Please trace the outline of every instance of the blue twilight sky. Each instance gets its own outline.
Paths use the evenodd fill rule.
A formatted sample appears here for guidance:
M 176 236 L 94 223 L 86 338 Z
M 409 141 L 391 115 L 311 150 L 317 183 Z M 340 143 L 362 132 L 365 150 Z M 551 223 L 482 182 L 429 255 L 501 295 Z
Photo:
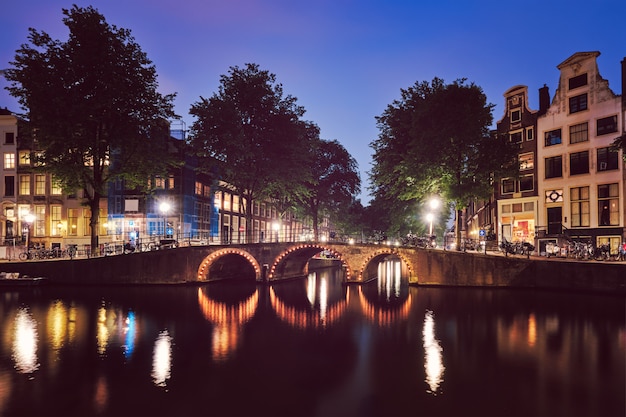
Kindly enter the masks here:
M 177 93 L 176 110 L 189 128 L 193 121 L 187 111 L 201 96 L 209 98 L 217 89 L 220 75 L 227 73 L 230 66 L 254 63 L 276 75 L 286 94 L 294 95 L 306 110 L 305 118 L 321 127 L 321 138 L 339 140 L 358 162 L 363 184 L 362 203 L 369 203 L 367 172 L 371 169 L 371 143 L 378 135 L 375 120 L 392 101 L 400 97 L 400 89 L 438 76 L 448 82 L 464 77 L 482 87 L 490 103 L 495 104 L 494 123 L 503 117 L 503 93 L 511 87 L 520 84 L 529 86 L 531 108 L 538 108 L 537 90 L 546 83 L 553 95 L 559 81 L 557 66 L 575 52 L 596 50 L 601 52 L 598 62 L 601 73 L 616 94 L 621 94 L 620 63 L 626 56 L 626 0 L 528 0 L 521 2 L 494 0 L 471 1 L 421 0 L 176 0 L 6 0 L 0 9 L 0 69 L 7 68 L 20 44 L 26 42 L 28 27 L 47 32 L 55 39 L 66 41 L 68 32 L 62 22 L 62 8 L 92 5 L 104 15 L 108 23 L 131 30 L 136 40 L 156 66 L 161 93 Z M 3 89 L 8 83 L 0 76 L 0 106 L 19 112 L 17 102 Z

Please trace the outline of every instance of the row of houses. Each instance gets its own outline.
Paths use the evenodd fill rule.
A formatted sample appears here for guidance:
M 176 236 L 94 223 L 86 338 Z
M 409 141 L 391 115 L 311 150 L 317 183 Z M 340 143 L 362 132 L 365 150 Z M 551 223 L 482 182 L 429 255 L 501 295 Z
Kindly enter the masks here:
M 615 94 L 609 86 L 609 82 L 601 76 L 597 63 L 598 51 L 575 53 L 557 66 L 560 72 L 558 85 L 552 98 L 547 85 L 539 89 L 539 110 L 532 110 L 528 104 L 528 88 L 524 85 L 517 85 L 504 92 L 505 110 L 496 127 L 497 134 L 519 145 L 519 176 L 510 178 L 502 178 L 494 184 L 494 194 L 491 200 L 472 203 L 464 213 L 465 234 L 468 238 L 479 239 L 483 236 L 494 236 L 499 240 L 530 242 L 542 253 L 550 242 L 562 247 L 572 240 L 590 242 L 596 245 L 609 243 L 613 254 L 626 237 L 625 172 L 621 149 L 616 151 L 612 147 L 613 141 L 625 133 L 626 101 L 623 89 L 626 82 L 626 57 L 621 63 L 622 95 Z
M 284 240 L 295 241 L 307 239 L 311 236 L 309 224 L 290 211 L 279 213 L 271 201 L 253 202 L 252 222 L 246 225 L 243 199 L 231 190 L 229 185 L 197 170 L 198 162 L 195 156 L 186 151 L 185 130 L 172 128 L 169 151 L 177 154 L 184 164 L 169 171 L 167 178 L 153 177 L 151 187 L 155 191 L 147 193 L 127 189 L 121 180 L 110 184 L 107 198 L 102 199 L 99 212 L 99 245 L 159 242 L 164 239 L 175 239 L 182 244 L 241 243 Z M 19 136 L 17 116 L 7 109 L 0 109 L 0 153 L 3 157 L 0 223 L 0 236 L 3 244 L 0 248 L 0 258 L 16 256 L 10 248 L 26 243 L 39 244 L 48 248 L 78 245 L 79 249 L 89 247 L 91 234 L 90 209 L 84 205 L 83 191 L 79 190 L 74 194 L 66 195 L 51 175 L 34 170 L 31 162 L 32 142 Z M 321 236 L 328 236 L 328 221 L 324 220 L 321 229 Z

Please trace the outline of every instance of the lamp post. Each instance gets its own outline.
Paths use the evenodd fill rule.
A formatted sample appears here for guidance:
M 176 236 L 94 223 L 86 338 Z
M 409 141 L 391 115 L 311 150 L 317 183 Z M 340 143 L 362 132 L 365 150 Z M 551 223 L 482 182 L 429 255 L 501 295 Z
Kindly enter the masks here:
M 429 236 L 432 236 L 433 234 L 433 225 L 434 215 L 432 212 L 428 212 L 426 216 L 426 219 L 429 223 Z
M 159 208 L 163 216 L 163 225 L 164 223 L 163 237 L 166 238 L 166 226 L 167 228 L 166 219 L 167 213 L 168 213 L 171 207 L 169 203 L 164 201 L 160 203 Z
M 434 215 L 432 212 L 438 209 L 440 204 L 440 202 L 438 198 L 434 197 L 429 200 L 428 204 L 430 208 L 431 212 L 428 213 L 427 218 L 430 223 L 429 231 L 429 235 L 433 236 L 433 225 Z
M 274 222 L 273 225 L 273 230 L 275 231 L 276 241 L 277 243 L 279 240 L 279 236 L 280 224 L 278 222 Z
M 29 250 L 30 236 L 30 227 L 33 222 L 34 222 L 35 218 L 35 216 L 31 214 L 26 214 L 23 218 L 27 226 L 26 231 L 26 245 L 27 251 Z

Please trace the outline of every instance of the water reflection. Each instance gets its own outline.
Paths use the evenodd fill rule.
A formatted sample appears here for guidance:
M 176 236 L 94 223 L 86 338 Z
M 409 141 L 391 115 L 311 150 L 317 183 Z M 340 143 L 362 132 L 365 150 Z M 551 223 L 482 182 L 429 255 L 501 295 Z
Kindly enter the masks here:
M 304 281 L 298 281 L 273 285 L 270 289 L 270 302 L 273 310 L 280 319 L 295 328 L 306 329 L 326 328 L 340 319 L 345 313 L 348 303 L 348 298 L 341 280 L 341 270 L 337 268 L 313 268 Z M 306 303 L 301 302 L 299 294 L 302 290 L 306 299 Z
M 20 308 L 18 311 L 14 321 L 13 354 L 13 359 L 15 364 L 15 368 L 19 373 L 30 374 L 35 372 L 39 367 L 37 354 L 38 340 L 37 324 L 30 312 L 27 308 Z
M 370 322 L 385 326 L 388 326 L 399 320 L 407 320 L 412 306 L 412 298 L 409 289 L 407 277 L 403 277 L 401 271 L 401 260 L 395 257 L 389 257 L 378 265 L 378 278 L 375 282 L 363 286 L 359 288 L 359 298 L 363 314 Z
M 435 323 L 433 311 L 427 311 L 424 320 L 422 333 L 424 353 L 424 367 L 426 375 L 426 381 L 429 387 L 428 392 L 436 395 L 439 388 L 443 380 L 443 376 L 445 369 L 443 362 L 443 350 L 439 341 L 435 335 Z
M 214 325 L 212 333 L 212 347 L 211 356 L 213 360 L 220 361 L 226 360 L 237 348 L 243 325 L 253 318 L 256 312 L 259 300 L 259 293 L 256 288 L 248 297 L 243 300 L 237 300 L 221 301 L 216 299 L 212 299 L 209 295 L 210 288 L 199 288 L 197 293 L 199 306 L 205 318 Z
M 160 332 L 156 340 L 153 351 L 152 373 L 151 374 L 153 381 L 156 386 L 165 387 L 167 382 L 170 378 L 171 374 L 172 360 L 171 361 L 172 339 L 166 329 L 165 331 Z

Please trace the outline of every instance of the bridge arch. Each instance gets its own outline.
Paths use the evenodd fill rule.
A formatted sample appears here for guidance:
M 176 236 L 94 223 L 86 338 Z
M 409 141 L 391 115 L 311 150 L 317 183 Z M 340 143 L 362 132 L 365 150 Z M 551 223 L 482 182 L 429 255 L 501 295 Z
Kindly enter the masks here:
M 307 243 L 305 244 L 298 244 L 287 248 L 278 255 L 269 269 L 267 277 L 268 281 L 276 280 L 282 278 L 290 278 L 308 275 L 308 262 L 313 256 L 323 251 L 329 252 L 333 258 L 341 261 L 346 275 L 344 278 L 351 276 L 352 272 L 350 265 L 345 260 L 343 255 L 331 246 L 327 246 L 313 243 Z
M 392 247 L 382 247 L 377 249 L 366 256 L 362 262 L 358 270 L 360 271 L 356 279 L 360 282 L 370 279 L 374 275 L 378 273 L 378 263 L 388 256 L 395 256 L 401 260 L 402 266 L 405 270 L 406 275 L 409 279 L 415 275 L 411 260 Z
M 207 281 L 211 280 L 210 273 L 211 267 L 220 259 L 226 256 L 238 256 L 244 258 L 251 266 L 253 268 L 256 281 L 262 281 L 261 268 L 256 258 L 247 251 L 237 247 L 229 247 L 225 248 L 219 249 L 211 253 L 203 259 L 197 271 L 197 281 Z

